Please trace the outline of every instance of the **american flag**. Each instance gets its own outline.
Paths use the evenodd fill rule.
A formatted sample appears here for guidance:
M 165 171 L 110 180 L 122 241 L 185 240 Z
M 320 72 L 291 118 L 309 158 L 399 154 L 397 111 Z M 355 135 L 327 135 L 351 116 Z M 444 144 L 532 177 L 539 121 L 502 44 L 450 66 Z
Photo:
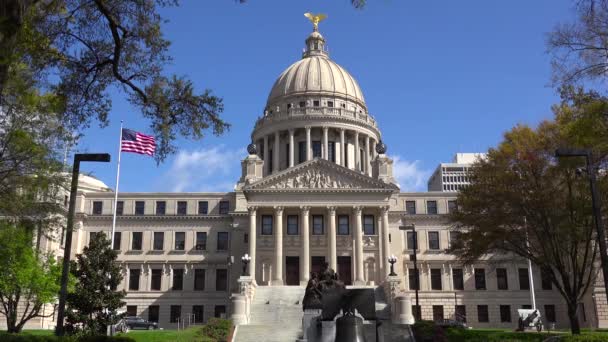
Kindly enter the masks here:
M 154 136 L 150 136 L 128 129 L 122 128 L 121 151 L 124 152 L 130 152 L 149 155 L 149 156 L 153 156 L 156 148 Z

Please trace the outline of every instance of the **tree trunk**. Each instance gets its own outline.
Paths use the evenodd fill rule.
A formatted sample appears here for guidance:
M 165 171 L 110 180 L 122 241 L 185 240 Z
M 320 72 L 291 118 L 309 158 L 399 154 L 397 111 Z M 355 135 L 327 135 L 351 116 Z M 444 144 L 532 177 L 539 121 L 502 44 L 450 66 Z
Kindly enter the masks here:
M 572 334 L 576 335 L 580 334 L 580 327 L 578 318 L 577 313 L 577 305 L 575 302 L 574 304 L 568 303 L 568 317 L 570 322 L 571 330 Z

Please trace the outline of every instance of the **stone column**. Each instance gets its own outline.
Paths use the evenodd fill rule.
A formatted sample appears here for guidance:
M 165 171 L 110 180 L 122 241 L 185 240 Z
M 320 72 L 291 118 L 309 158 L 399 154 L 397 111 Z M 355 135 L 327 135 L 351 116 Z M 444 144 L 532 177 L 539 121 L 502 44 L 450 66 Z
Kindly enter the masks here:
M 377 155 L 376 148 L 376 141 L 377 140 L 373 139 L 371 141 L 371 158 L 372 162 L 374 161 Z
M 365 139 L 365 143 L 364 150 L 365 150 L 364 154 L 365 164 L 364 169 L 364 173 L 370 176 L 371 178 L 371 167 L 370 148 L 370 137 L 366 135 Z
M 254 284 L 256 283 L 256 279 L 255 275 L 256 271 L 256 246 L 257 228 L 256 230 L 257 218 L 256 214 L 257 212 L 257 207 L 248 207 L 250 220 L 249 225 L 249 255 L 251 259 L 249 263 L 249 272 L 250 276 L 253 280 Z
M 289 167 L 293 167 L 294 165 L 294 161 L 295 157 L 294 153 L 295 149 L 294 142 L 294 129 L 290 129 L 289 132 L 289 144 L 290 148 L 289 155 Z
M 329 148 L 328 139 L 328 128 L 329 127 L 325 126 L 323 128 L 323 149 L 324 147 L 323 158 L 326 160 L 330 160 L 328 151 L 329 153 L 328 146 Z
M 354 207 L 354 211 L 356 219 L 355 234 L 355 239 L 356 247 L 355 245 L 356 263 L 356 272 L 355 285 L 365 285 L 364 272 L 363 248 L 362 233 L 363 233 L 362 226 L 362 207 Z
M 269 142 L 268 135 L 265 135 L 263 138 L 264 144 L 263 157 L 264 163 L 264 167 L 263 174 L 266 175 L 269 173 L 270 166 L 269 163 Z
M 305 127 L 306 133 L 306 160 L 308 161 L 312 159 L 311 140 L 311 126 L 307 126 Z
M 345 131 L 344 129 L 340 129 L 340 142 L 341 140 L 340 149 L 340 165 L 342 166 L 346 166 L 346 159 L 345 161 L 346 153 L 346 148 Z
M 273 174 L 279 172 L 280 165 L 279 161 L 280 151 L 280 132 L 276 131 L 274 135 L 274 144 L 273 155 L 274 153 L 273 160 Z
M 360 155 L 359 140 L 359 133 L 357 132 L 356 131 L 354 136 L 355 142 L 355 155 L 354 162 L 355 160 L 355 165 L 354 169 L 357 171 L 360 171 L 361 169 L 360 165 L 361 165 Z
M 337 271 L 337 259 L 336 236 L 336 208 L 332 206 L 328 207 L 329 229 L 329 267 L 335 271 Z
M 283 224 L 283 207 L 275 207 L 275 259 L 275 271 L 273 272 L 274 278 L 271 285 L 283 285 Z
M 302 247 L 301 256 L 301 266 L 300 283 L 305 286 L 308 282 L 310 273 L 310 257 L 309 234 L 309 213 L 310 207 L 306 207 L 302 206 L 301 209 L 301 249 Z
M 382 219 L 382 228 L 381 232 L 382 236 L 382 254 L 383 262 L 385 266 L 385 274 L 387 277 L 390 272 L 390 264 L 388 263 L 388 259 L 391 254 L 390 252 L 389 231 L 389 222 L 388 218 L 389 206 L 380 207 Z

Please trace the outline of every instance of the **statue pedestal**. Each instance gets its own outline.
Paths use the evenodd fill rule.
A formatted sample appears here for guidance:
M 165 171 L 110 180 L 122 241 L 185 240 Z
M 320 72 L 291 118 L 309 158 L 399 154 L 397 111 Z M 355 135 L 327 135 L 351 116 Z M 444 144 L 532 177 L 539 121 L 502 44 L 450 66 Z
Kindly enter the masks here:
M 322 309 L 305 309 L 303 314 L 302 323 L 302 329 L 303 335 L 301 339 L 298 339 L 298 342 L 305 342 L 314 340 L 313 336 L 317 336 L 317 327 L 316 323 L 318 317 L 320 320 Z
M 394 307 L 392 321 L 393 324 L 410 324 L 408 325 L 414 324 L 415 320 L 412 314 L 412 308 L 410 296 L 405 294 L 397 296 L 393 302 Z
M 330 321 L 322 321 L 321 323 L 322 327 L 321 336 L 320 342 L 335 342 L 336 332 L 336 322 L 337 321 L 334 320 Z

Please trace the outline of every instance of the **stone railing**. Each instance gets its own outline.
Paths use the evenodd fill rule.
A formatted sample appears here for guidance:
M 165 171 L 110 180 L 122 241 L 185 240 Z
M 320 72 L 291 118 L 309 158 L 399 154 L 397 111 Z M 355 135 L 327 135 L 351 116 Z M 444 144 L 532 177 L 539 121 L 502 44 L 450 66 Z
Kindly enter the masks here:
M 301 107 L 299 108 L 291 108 L 285 111 L 269 113 L 267 113 L 256 121 L 255 128 L 262 126 L 264 124 L 287 119 L 308 116 L 314 117 L 315 116 L 332 116 L 349 118 L 364 122 L 377 129 L 377 122 L 369 113 L 361 113 L 354 111 L 336 107 Z
M 414 319 L 412 314 L 411 301 L 409 294 L 404 293 L 401 288 L 401 281 L 399 276 L 388 276 L 384 284 L 385 299 L 390 306 L 391 318 L 393 324 L 414 324 Z
M 244 324 L 248 324 L 251 318 L 250 316 L 251 306 L 255 293 L 256 285 L 252 277 L 248 276 L 242 276 L 238 279 L 239 287 L 239 293 L 235 293 L 231 296 L 232 304 L 232 319 L 235 325 Z

